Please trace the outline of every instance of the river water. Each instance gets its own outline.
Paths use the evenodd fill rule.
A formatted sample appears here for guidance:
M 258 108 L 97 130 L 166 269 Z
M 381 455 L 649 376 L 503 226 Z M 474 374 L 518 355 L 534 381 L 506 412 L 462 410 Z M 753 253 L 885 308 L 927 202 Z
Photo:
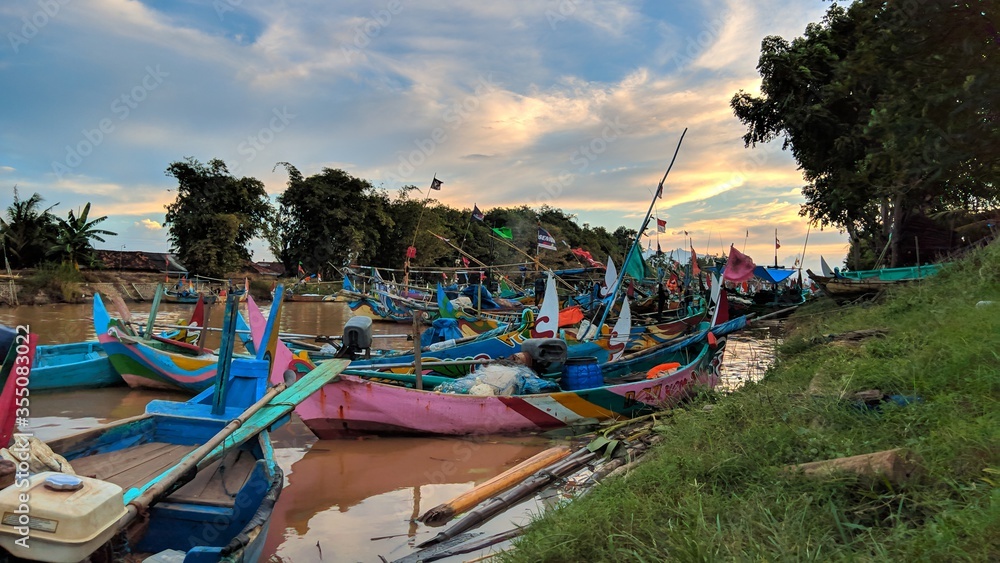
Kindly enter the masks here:
M 416 545 L 443 530 L 415 522 L 416 515 L 447 501 L 566 438 L 540 436 L 455 438 L 396 438 L 378 437 L 349 440 L 317 440 L 295 416 L 272 435 L 278 460 L 285 474 L 285 487 L 275 507 L 264 554 L 271 562 L 354 561 L 380 561 L 379 556 L 391 561 L 413 552 Z M 32 394 L 31 421 L 35 435 L 45 440 L 144 412 L 145 405 L 152 399 L 186 400 L 185 394 L 118 388 Z M 91 305 L 54 305 L 0 309 L 0 322 L 9 326 L 27 323 L 43 345 L 95 339 Z M 767 328 L 729 335 L 722 388 L 733 389 L 749 379 L 759 378 L 773 361 L 775 339 Z M 284 303 L 280 331 L 302 334 L 339 335 L 350 312 L 342 303 Z M 491 535 L 525 524 L 542 511 L 547 502 L 537 497 L 521 503 L 478 529 Z M 375 323 L 375 332 L 389 337 L 376 339 L 376 347 L 389 349 L 413 347 L 405 335 L 410 325 Z M 156 321 L 171 324 L 190 317 L 192 305 L 162 304 Z M 222 305 L 210 306 L 207 326 L 221 327 Z M 149 304 L 129 304 L 134 321 L 148 318 Z M 474 553 L 442 560 L 465 561 L 477 557 Z M 205 344 L 210 347 L 218 346 L 217 332 Z

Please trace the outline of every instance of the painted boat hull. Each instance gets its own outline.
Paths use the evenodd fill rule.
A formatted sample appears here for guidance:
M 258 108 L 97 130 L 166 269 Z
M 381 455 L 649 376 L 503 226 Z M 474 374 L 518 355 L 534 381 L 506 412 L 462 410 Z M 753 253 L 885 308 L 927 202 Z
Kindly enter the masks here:
M 508 434 L 585 425 L 612 418 L 625 418 L 671 406 L 697 388 L 712 388 L 718 380 L 718 371 L 725 342 L 723 338 L 714 347 L 704 342 L 671 354 L 670 358 L 686 355 L 684 367 L 669 375 L 650 380 L 633 381 L 589 389 L 507 397 L 446 394 L 379 383 L 358 376 L 344 375 L 301 403 L 296 411 L 307 427 L 322 440 L 369 433 L 431 435 Z M 667 361 L 662 354 L 648 354 L 643 357 L 601 366 L 606 379 L 645 370 Z
M 28 388 L 34 391 L 98 388 L 124 384 L 123 380 L 115 370 L 99 341 L 89 341 L 76 343 L 37 346 Z

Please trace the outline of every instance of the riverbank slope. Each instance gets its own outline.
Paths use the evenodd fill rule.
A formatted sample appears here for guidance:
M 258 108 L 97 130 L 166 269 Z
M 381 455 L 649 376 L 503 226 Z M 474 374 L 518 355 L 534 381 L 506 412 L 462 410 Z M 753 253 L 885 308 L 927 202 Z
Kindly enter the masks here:
M 894 291 L 879 305 L 839 308 L 824 299 L 801 309 L 790 321 L 791 331 L 778 351 L 778 360 L 763 380 L 729 395 L 711 394 L 665 414 L 659 430 L 667 439 L 628 476 L 608 481 L 583 497 L 542 515 L 501 559 L 511 561 L 808 560 L 1000 560 L 1000 244 L 993 243 L 919 284 Z M 787 467 L 797 464 L 898 449 L 917 462 L 916 471 L 896 479 L 862 478 L 848 472 L 813 478 Z M 883 400 L 862 401 L 854 394 L 872 390 Z M 856 339 L 834 337 L 855 331 Z

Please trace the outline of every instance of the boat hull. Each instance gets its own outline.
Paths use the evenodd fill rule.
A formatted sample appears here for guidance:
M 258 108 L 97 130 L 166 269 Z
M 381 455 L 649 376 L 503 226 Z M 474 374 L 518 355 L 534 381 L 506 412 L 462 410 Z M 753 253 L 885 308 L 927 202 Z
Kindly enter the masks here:
M 508 434 L 585 425 L 612 418 L 625 418 L 671 406 L 694 390 L 714 387 L 718 379 L 718 370 L 725 339 L 714 346 L 700 344 L 678 371 L 655 379 L 644 379 L 589 389 L 519 396 L 475 396 L 432 392 L 374 382 L 358 376 L 344 375 L 301 403 L 296 411 L 307 427 L 322 440 L 369 433 L 431 435 Z M 649 354 L 636 360 L 609 364 L 601 369 L 607 379 L 635 372 L 643 372 L 665 361 L 663 355 Z

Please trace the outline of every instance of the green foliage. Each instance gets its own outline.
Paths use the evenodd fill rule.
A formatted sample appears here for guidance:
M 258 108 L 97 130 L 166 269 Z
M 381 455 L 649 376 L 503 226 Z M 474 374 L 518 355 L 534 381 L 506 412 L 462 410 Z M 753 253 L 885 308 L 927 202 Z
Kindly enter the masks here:
M 26 199 L 20 199 L 18 191 L 15 185 L 13 202 L 6 210 L 6 218 L 0 217 L 0 234 L 6 255 L 12 268 L 25 268 L 37 266 L 45 257 L 56 235 L 55 218 L 50 212 L 55 205 L 41 210 L 42 196 L 36 193 Z
M 84 296 L 79 284 L 85 280 L 79 270 L 71 262 L 64 262 L 57 264 L 49 262 L 41 265 L 32 275 L 25 277 L 21 283 L 21 293 L 25 296 L 18 299 L 24 302 L 31 302 L 39 292 L 45 294 L 48 299 L 52 301 L 70 303 L 82 301 Z
M 325 278 L 332 276 L 335 268 L 356 260 L 368 263 L 376 257 L 376 252 L 385 237 L 392 235 L 393 220 L 387 212 L 388 198 L 384 192 L 375 188 L 367 181 L 352 176 L 343 170 L 325 168 L 321 173 L 305 178 L 293 165 L 281 163 L 288 169 L 289 177 L 286 191 L 278 197 L 279 208 L 278 222 L 282 231 L 283 249 L 280 258 L 288 271 L 295 271 L 300 263 L 307 274 L 323 273 Z
M 606 482 L 587 495 L 539 517 L 504 561 L 816 560 L 932 561 L 937 560 L 991 561 L 1000 558 L 1000 447 L 1000 314 L 1000 245 L 992 244 L 918 285 L 897 289 L 882 305 L 841 310 L 820 302 L 793 315 L 796 328 L 779 351 L 779 363 L 760 381 L 729 395 L 710 397 L 676 410 L 659 430 L 666 439 L 627 477 Z M 909 449 L 922 460 L 923 476 L 900 484 L 860 481 L 846 476 L 814 480 L 783 470 L 787 465 L 868 453 L 900 447 Z M 888 402 L 873 410 L 861 407 L 850 395 L 868 388 L 921 399 L 904 406 Z M 850 345 L 828 342 L 823 335 L 884 326 L 889 335 Z M 715 402 L 712 411 L 703 410 L 704 401 Z M 978 301 L 994 301 L 993 305 L 977 306 Z
M 90 205 L 89 201 L 77 217 L 73 210 L 69 210 L 67 219 L 57 218 L 56 237 L 50 249 L 50 255 L 72 265 L 74 269 L 78 269 L 81 262 L 88 266 L 92 266 L 94 262 L 94 249 L 90 240 L 105 242 L 101 235 L 116 235 L 117 233 L 95 227 L 108 218 L 104 216 L 89 220 Z
M 900 265 L 900 233 L 908 218 L 953 209 L 979 209 L 1000 204 L 995 184 L 1000 159 L 997 150 L 1000 133 L 995 121 L 1000 92 L 993 85 L 1000 76 L 1000 55 L 996 48 L 996 31 L 989 19 L 989 2 L 983 0 L 966 3 L 857 1 L 845 8 L 834 3 L 821 23 L 809 24 L 803 36 L 790 42 L 775 36 L 764 38 L 758 67 L 762 77 L 760 97 L 740 91 L 730 101 L 736 116 L 749 128 L 743 140 L 750 146 L 784 137 L 784 148 L 790 148 L 808 183 L 803 189 L 806 202 L 801 213 L 819 224 L 845 229 L 855 244 L 854 269 L 862 267 L 858 241 L 868 239 L 868 248 L 880 249 L 891 243 L 891 265 Z
M 169 239 L 178 258 L 191 272 L 216 277 L 222 277 L 238 268 L 252 256 L 247 247 L 251 239 L 262 232 L 262 226 L 272 221 L 273 211 L 262 181 L 252 178 L 236 178 L 228 170 L 223 160 L 214 159 L 205 164 L 189 157 L 183 162 L 170 163 L 165 173 L 178 181 L 177 197 L 173 203 L 167 206 L 166 222 L 169 226 Z

